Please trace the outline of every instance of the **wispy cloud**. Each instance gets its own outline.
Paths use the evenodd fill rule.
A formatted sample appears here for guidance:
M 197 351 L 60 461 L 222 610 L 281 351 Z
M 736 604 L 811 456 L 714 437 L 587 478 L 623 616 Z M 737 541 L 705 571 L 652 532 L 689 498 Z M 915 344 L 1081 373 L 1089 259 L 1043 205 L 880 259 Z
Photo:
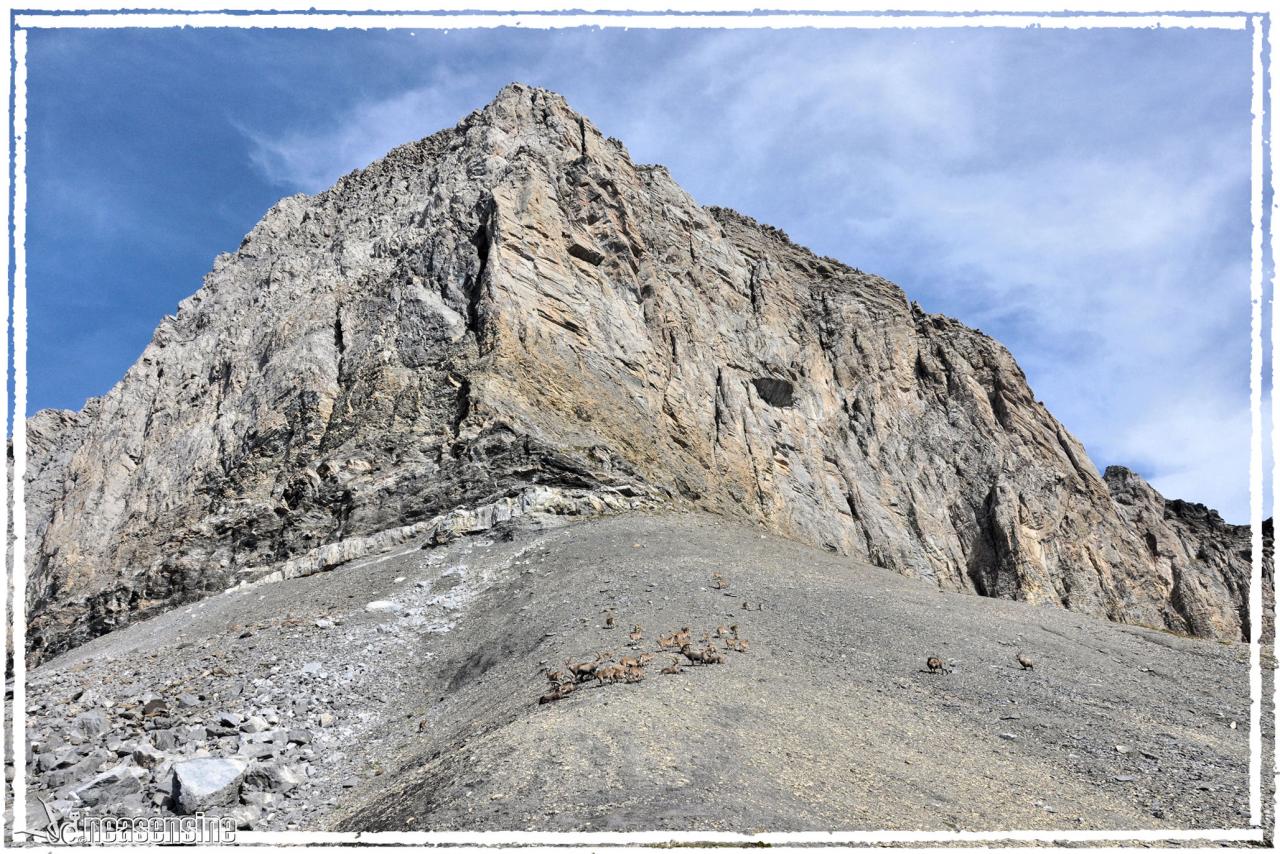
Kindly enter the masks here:
M 429 134 L 448 121 L 441 106 L 450 100 L 440 85 L 405 92 L 391 98 L 361 105 L 332 125 L 317 128 L 293 129 L 275 136 L 242 126 L 241 130 L 251 143 L 250 154 L 252 165 L 273 184 L 290 189 L 313 193 L 326 188 L 345 173 L 374 161 L 396 146 Z

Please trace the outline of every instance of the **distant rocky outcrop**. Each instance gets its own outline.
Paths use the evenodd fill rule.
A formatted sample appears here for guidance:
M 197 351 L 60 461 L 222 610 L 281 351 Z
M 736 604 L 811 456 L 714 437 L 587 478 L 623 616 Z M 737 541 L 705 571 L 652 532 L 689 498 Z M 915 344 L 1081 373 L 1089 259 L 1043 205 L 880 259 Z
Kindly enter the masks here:
M 1184 620 L 1187 634 L 1226 639 L 1247 639 L 1250 631 L 1249 604 L 1249 582 L 1252 557 L 1251 529 L 1247 526 L 1226 523 L 1217 512 L 1199 503 L 1165 499 L 1139 475 L 1123 466 L 1109 466 L 1103 476 L 1121 515 L 1147 546 L 1150 558 L 1163 578 L 1170 579 L 1170 602 Z M 1263 570 L 1268 580 L 1272 573 L 1272 533 L 1270 519 L 1263 526 Z M 1263 608 L 1266 615 L 1273 613 L 1273 602 L 1268 594 Z M 1224 603 L 1236 603 L 1235 614 L 1224 609 Z
M 1083 448 L 1034 396 L 1013 357 L 998 342 L 949 318 L 922 312 L 895 284 L 795 246 L 784 233 L 726 209 L 701 207 L 659 166 L 639 165 L 554 93 L 513 84 L 456 127 L 401 147 L 315 196 L 281 200 L 168 319 L 121 382 L 79 414 L 40 412 L 29 421 L 28 554 L 31 650 L 36 659 L 327 546 L 520 495 L 533 486 L 697 509 L 761 522 L 779 533 L 953 589 L 1028 601 L 1207 637 L 1238 638 L 1246 631 L 1247 531 L 1157 494 L 1131 473 L 1100 477 Z

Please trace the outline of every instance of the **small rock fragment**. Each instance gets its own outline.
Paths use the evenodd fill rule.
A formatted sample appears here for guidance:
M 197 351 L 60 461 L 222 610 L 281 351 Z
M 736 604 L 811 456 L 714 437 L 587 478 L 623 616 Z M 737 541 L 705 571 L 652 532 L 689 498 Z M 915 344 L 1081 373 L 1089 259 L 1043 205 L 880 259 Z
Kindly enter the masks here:
M 141 792 L 143 779 L 148 776 L 146 772 L 140 769 L 121 764 L 98 775 L 86 783 L 71 790 L 85 806 L 117 805 L 127 797 Z
M 90 738 L 101 734 L 107 730 L 109 726 L 105 713 L 99 710 L 94 710 L 80 715 L 74 720 L 72 732 L 78 734 L 84 738 Z
M 155 698 L 145 703 L 141 709 L 143 717 L 157 717 L 168 713 L 168 705 L 162 698 Z
M 131 755 L 134 762 L 138 767 L 148 769 L 153 768 L 158 765 L 166 759 L 165 754 L 157 750 L 148 744 L 143 743 L 136 746 L 132 751 Z
M 269 725 L 265 719 L 259 716 L 251 716 L 241 723 L 239 728 L 242 732 L 249 733 L 259 733 L 269 728 Z
M 261 819 L 262 813 L 262 809 L 255 805 L 244 804 L 236 806 L 229 811 L 228 815 L 235 823 L 237 830 L 251 830 L 257 822 Z
M 246 787 L 280 793 L 285 793 L 292 790 L 303 782 L 304 778 L 288 766 L 273 763 L 258 765 L 250 770 L 246 777 Z

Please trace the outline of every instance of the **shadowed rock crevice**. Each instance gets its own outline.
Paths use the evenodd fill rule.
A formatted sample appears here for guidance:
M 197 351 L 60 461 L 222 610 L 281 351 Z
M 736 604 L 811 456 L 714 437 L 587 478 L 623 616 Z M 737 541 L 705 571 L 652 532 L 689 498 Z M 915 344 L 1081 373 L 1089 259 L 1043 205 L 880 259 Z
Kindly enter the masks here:
M 752 383 L 760 397 L 771 406 L 782 408 L 793 406 L 794 401 L 794 386 L 790 381 L 771 377 L 753 379 Z

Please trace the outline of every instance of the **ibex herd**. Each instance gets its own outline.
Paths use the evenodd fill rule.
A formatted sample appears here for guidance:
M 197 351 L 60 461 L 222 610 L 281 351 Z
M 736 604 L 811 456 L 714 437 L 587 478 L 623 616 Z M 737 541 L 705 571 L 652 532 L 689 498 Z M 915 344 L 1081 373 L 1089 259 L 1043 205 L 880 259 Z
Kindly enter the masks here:
M 930 656 L 926 662 L 927 672 L 933 674 L 949 674 L 951 670 L 940 657 Z M 1024 653 L 1020 652 L 1016 654 L 1015 659 L 1023 670 L 1034 670 L 1034 661 Z
M 656 658 L 653 652 L 645 652 L 622 656 L 614 663 L 612 651 L 596 653 L 594 660 L 584 661 L 565 660 L 564 670 L 551 670 L 546 673 L 552 687 L 538 699 L 540 704 L 554 702 L 570 695 L 582 684 L 593 682 L 600 686 L 618 683 L 637 683 L 645 678 L 645 668 Z M 685 627 L 678 631 L 657 638 L 659 651 L 677 649 L 678 654 L 671 654 L 670 663 L 659 670 L 662 675 L 675 675 L 683 672 L 682 656 L 689 664 L 699 665 L 724 663 L 726 658 L 722 650 L 717 647 L 710 631 L 703 634 L 703 647 L 699 648 L 692 645 L 690 628 Z M 748 649 L 748 642 L 739 636 L 738 625 L 718 626 L 714 636 L 724 639 L 724 649 L 745 653 Z M 636 624 L 628 636 L 631 648 L 636 647 L 643 639 L 643 627 Z M 610 619 L 606 625 L 612 626 L 612 613 L 608 611 Z

